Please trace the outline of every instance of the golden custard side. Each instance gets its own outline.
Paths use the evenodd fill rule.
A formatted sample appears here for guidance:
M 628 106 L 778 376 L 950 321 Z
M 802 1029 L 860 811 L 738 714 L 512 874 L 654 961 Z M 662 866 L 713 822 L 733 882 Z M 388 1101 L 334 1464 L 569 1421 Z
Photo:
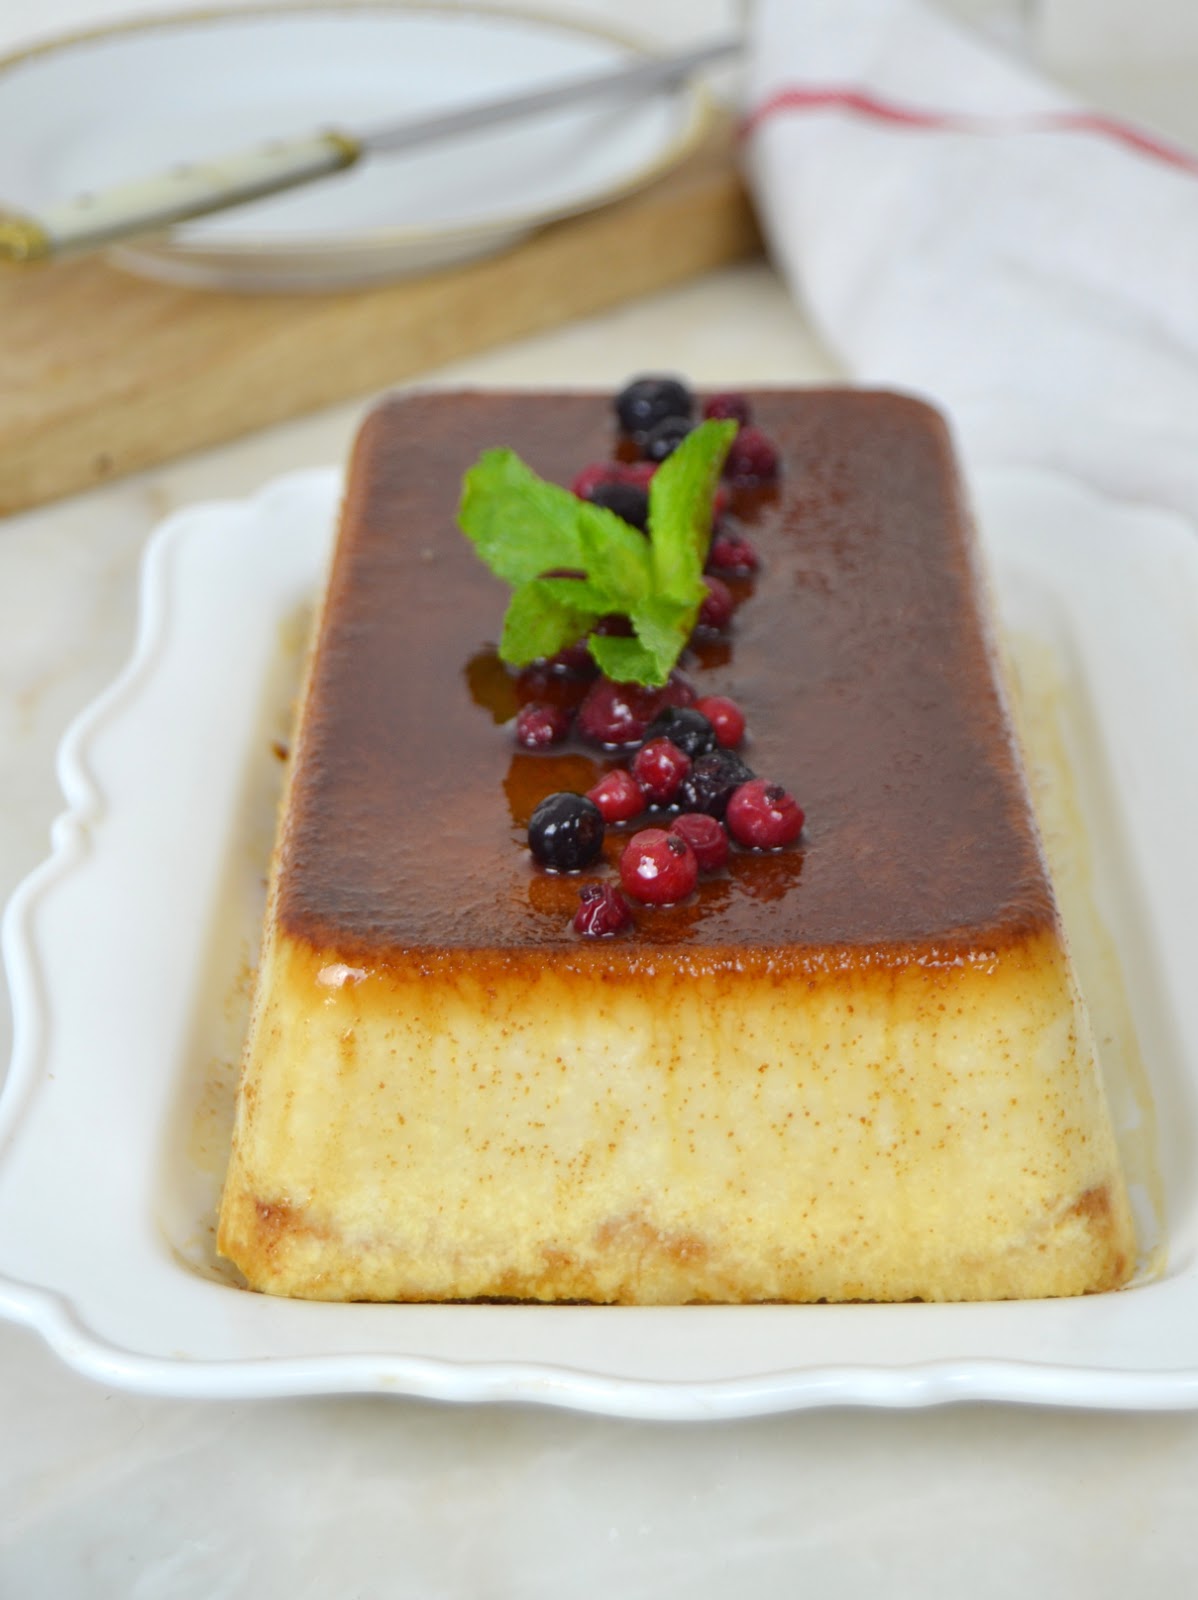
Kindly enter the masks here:
M 493 654 L 505 596 L 453 525 L 460 476 L 484 447 L 505 442 L 559 483 L 614 448 L 608 402 L 595 396 L 442 395 L 387 403 L 369 418 L 359 439 L 302 712 L 276 860 L 218 1244 L 257 1289 L 316 1298 L 681 1301 L 972 1299 L 1072 1294 L 1115 1287 L 1131 1273 L 1135 1247 L 1104 1096 L 1007 721 L 979 594 L 971 533 L 944 427 L 928 408 L 896 395 L 812 391 L 753 395 L 758 420 L 782 450 L 781 492 L 743 505 L 764 569 L 742 592 L 731 637 L 683 663 L 700 693 L 730 693 L 747 711 L 753 768 L 793 789 L 809 817 L 799 848 L 768 856 L 741 852 L 686 905 L 638 912 L 636 929 L 615 940 L 583 941 L 569 929 L 579 881 L 540 873 L 523 844 L 529 813 L 547 792 L 587 788 L 612 760 L 576 745 L 545 755 L 517 752 L 511 739 L 514 685 Z M 609 829 L 609 863 L 627 834 Z

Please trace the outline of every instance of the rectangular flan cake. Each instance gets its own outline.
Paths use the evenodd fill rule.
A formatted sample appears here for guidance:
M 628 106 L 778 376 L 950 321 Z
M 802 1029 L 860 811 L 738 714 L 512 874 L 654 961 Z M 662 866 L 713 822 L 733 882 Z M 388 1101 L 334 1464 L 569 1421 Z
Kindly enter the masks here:
M 731 633 L 692 651 L 681 665 L 700 693 L 732 696 L 748 716 L 747 759 L 795 793 L 807 813 L 799 843 L 783 851 L 739 851 L 680 905 L 645 908 L 619 937 L 586 940 L 572 929 L 579 879 L 538 868 L 525 843 L 531 811 L 551 791 L 586 791 L 615 760 L 578 743 L 526 752 L 511 737 L 518 687 L 495 653 L 506 596 L 454 524 L 462 476 L 486 447 L 505 445 L 557 484 L 616 448 L 609 402 L 594 395 L 439 394 L 391 400 L 368 417 L 355 448 L 337 545 L 303 697 L 279 833 L 218 1243 L 254 1289 L 296 1297 L 409 1301 L 486 1298 L 629 1303 L 988 1299 L 1079 1294 L 1119 1287 L 1133 1270 L 1134 1240 L 1104 1093 L 1005 709 L 968 516 L 945 425 L 932 409 L 892 393 L 808 391 L 753 394 L 756 418 L 781 451 L 779 489 L 741 499 L 762 569 L 740 585 Z M 609 828 L 599 872 L 611 875 L 627 832 Z

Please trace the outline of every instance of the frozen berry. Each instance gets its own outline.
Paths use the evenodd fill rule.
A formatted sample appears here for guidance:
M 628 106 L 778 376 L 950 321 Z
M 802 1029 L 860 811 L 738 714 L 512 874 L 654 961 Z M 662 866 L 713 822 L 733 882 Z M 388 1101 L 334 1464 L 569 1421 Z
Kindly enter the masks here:
M 578 498 L 590 499 L 595 489 L 602 484 L 618 481 L 615 462 L 600 462 L 587 464 L 574 478 L 570 486 L 572 491 Z
M 647 490 L 657 469 L 657 463 L 647 461 L 621 462 L 616 463 L 616 481 L 642 488 Z
M 746 396 L 737 392 L 723 392 L 711 396 L 703 405 L 703 418 L 708 419 L 724 420 L 728 419 L 735 420 L 743 426 L 751 422 L 751 406 Z
M 685 810 L 700 812 L 718 818 L 723 817 L 731 796 L 737 788 L 751 781 L 756 776 L 742 759 L 730 750 L 720 748 L 697 759 L 681 785 L 678 798 Z
M 632 637 L 635 631 L 629 618 L 625 615 L 618 613 L 611 613 L 599 619 L 591 631 L 594 635 L 610 637 Z
M 594 683 L 579 707 L 576 726 L 578 734 L 589 742 L 609 747 L 618 747 L 641 743 L 649 724 L 666 705 L 690 705 L 695 697 L 692 687 L 681 674 L 673 673 L 663 688 L 650 688 L 635 684 L 621 684 L 602 677 Z
M 729 854 L 728 836 L 724 828 L 716 818 L 700 813 L 686 813 L 674 819 L 670 826 L 669 832 L 680 835 L 690 845 L 701 871 L 717 871 L 725 865 Z
M 752 487 L 772 482 L 777 478 L 779 470 L 778 454 L 774 444 L 756 427 L 745 427 L 740 430 L 733 441 L 723 469 L 724 476 L 737 486 Z
M 562 742 L 567 736 L 570 726 L 570 714 L 560 706 L 532 700 L 521 707 L 516 719 L 516 742 L 525 749 L 543 749 Z
M 690 758 L 667 738 L 656 738 L 643 745 L 634 758 L 632 765 L 632 775 L 648 800 L 656 805 L 668 805 L 673 801 L 683 780 L 691 765 Z
M 652 462 L 659 463 L 665 460 L 678 446 L 691 430 L 691 426 L 688 420 L 682 417 L 668 417 L 644 436 L 642 447 L 645 458 Z
M 804 824 L 804 812 L 791 795 L 780 785 L 761 779 L 754 779 L 739 787 L 728 802 L 726 821 L 729 832 L 738 843 L 753 849 L 773 850 L 794 842 L 798 837 Z
M 590 463 L 580 470 L 570 484 L 571 491 L 579 498 L 592 499 L 597 488 L 616 484 L 622 484 L 647 490 L 649 484 L 656 469 L 656 463 L 642 461 L 630 462 L 610 460 Z
M 698 879 L 698 864 L 692 849 L 683 837 L 650 827 L 635 835 L 626 846 L 620 860 L 621 887 L 632 897 L 646 903 L 658 905 L 672 904 L 684 899 L 695 889 Z
M 630 772 L 623 768 L 616 768 L 606 774 L 587 792 L 587 796 L 598 808 L 605 822 L 610 824 L 631 821 L 645 811 L 646 801 L 640 786 Z
M 666 738 L 693 760 L 715 748 L 717 737 L 711 721 L 695 707 L 668 706 L 657 715 L 646 731 L 646 739 Z
M 730 622 L 735 608 L 734 597 L 726 584 L 719 577 L 705 576 L 703 580 L 708 592 L 702 603 L 698 616 L 698 626 L 717 631 L 725 630 Z
M 604 837 L 604 822 L 598 807 L 584 795 L 570 792 L 558 792 L 543 799 L 533 812 L 528 828 L 528 843 L 533 856 L 541 865 L 554 872 L 574 872 L 590 865 L 600 855 Z
M 713 730 L 715 741 L 722 747 L 734 749 L 742 742 L 745 730 L 745 717 L 739 706 L 730 698 L 723 696 L 707 696 L 697 701 L 693 709 L 707 719 Z
M 613 886 L 595 882 L 582 885 L 579 891 L 580 904 L 573 920 L 573 930 L 583 935 L 594 937 L 608 937 L 617 934 L 632 924 L 633 918 L 631 910 L 624 898 Z
M 716 525 L 707 558 L 707 569 L 739 576 L 747 576 L 757 571 L 760 565 L 760 559 L 754 546 L 744 534 L 739 523 L 731 519 L 721 519 Z
M 631 484 L 617 481 L 598 484 L 587 498 L 594 504 L 609 510 L 643 532 L 648 528 L 648 495 L 646 490 Z
M 687 385 L 674 378 L 654 375 L 638 377 L 624 387 L 616 397 L 615 406 L 620 426 L 625 433 L 636 436 L 644 435 L 666 418 L 677 417 L 689 420 L 693 413 L 694 397 Z
M 546 658 L 543 664 L 552 674 L 574 679 L 587 679 L 595 677 L 599 668 L 590 653 L 584 640 L 564 648 L 551 657 Z

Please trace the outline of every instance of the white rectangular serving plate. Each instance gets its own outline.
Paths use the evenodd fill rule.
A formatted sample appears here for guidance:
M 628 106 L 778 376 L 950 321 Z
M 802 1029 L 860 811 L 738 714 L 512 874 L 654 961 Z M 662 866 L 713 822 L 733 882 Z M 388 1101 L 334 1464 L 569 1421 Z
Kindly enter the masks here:
M 705 1419 L 845 1403 L 899 1407 L 968 1399 L 1118 1408 L 1198 1406 L 1198 1009 L 1194 821 L 1198 773 L 1198 542 L 1180 518 L 1116 505 L 1045 473 L 991 473 L 974 486 L 1004 632 L 1049 665 L 1048 705 L 1069 799 L 1049 825 L 1072 837 L 1081 898 L 1065 909 L 1094 1011 L 1144 1248 L 1137 1280 L 1123 1292 L 1080 1299 L 1018 1303 L 639 1308 L 305 1303 L 247 1293 L 215 1256 L 212 1234 L 281 765 L 271 753 L 299 667 L 298 621 L 319 590 L 341 486 L 331 469 L 284 478 L 250 502 L 201 506 L 173 517 L 153 539 L 144 565 L 140 635 L 129 668 L 65 735 L 59 765 L 68 808 L 54 825 L 52 855 L 12 897 L 2 931 L 15 1012 L 15 1051 L 0 1103 L 0 1311 L 37 1328 L 69 1365 L 109 1385 L 167 1395 L 225 1397 L 376 1391 L 460 1401 L 523 1401 L 643 1418 Z

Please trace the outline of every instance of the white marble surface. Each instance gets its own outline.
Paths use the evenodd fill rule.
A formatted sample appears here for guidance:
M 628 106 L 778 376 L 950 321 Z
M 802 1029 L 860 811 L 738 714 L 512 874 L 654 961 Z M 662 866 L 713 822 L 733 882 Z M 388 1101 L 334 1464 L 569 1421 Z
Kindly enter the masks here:
M 832 1412 L 711 1426 L 650 1426 L 521 1409 L 459 1409 L 381 1399 L 196 1404 L 126 1396 L 76 1378 L 26 1330 L 0 1324 L 0 1597 L 136 1597 L 140 1600 L 400 1595 L 435 1600 L 554 1596 L 881 1595 L 935 1597 L 1190 1595 L 1198 1589 L 1198 1417 L 1110 1416 L 969 1406 L 917 1413 Z M 173 506 L 245 493 L 282 470 L 342 458 L 361 407 L 349 406 L 0 524 L 0 896 L 41 857 L 58 800 L 52 755 L 65 723 L 112 677 L 131 647 L 138 557 L 151 527 Z M 835 371 L 765 266 L 740 269 L 437 374 L 445 382 L 615 381 L 646 364 L 685 369 L 701 382 L 817 379 Z M 98 9 L 78 1 L 37 8 L 0 0 L 0 45 Z M 0 1011 L 0 1060 L 7 1058 L 8 1016 Z

